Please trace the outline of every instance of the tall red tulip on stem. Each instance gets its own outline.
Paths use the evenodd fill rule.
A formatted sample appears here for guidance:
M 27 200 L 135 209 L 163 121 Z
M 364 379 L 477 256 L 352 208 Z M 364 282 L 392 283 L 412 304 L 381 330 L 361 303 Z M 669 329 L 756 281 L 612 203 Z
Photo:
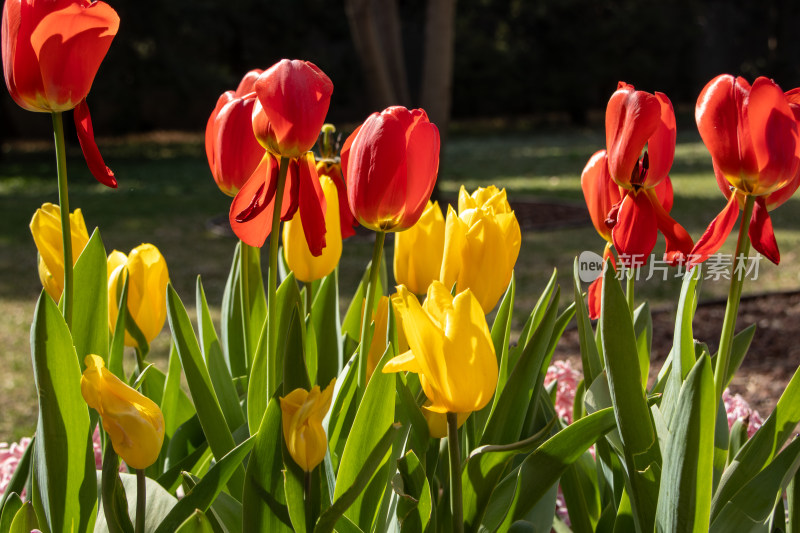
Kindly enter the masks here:
M 780 257 L 768 211 L 786 201 L 798 187 L 800 164 L 800 135 L 798 95 L 796 90 L 786 94 L 773 81 L 763 77 L 756 79 L 752 86 L 742 78 L 721 74 L 709 82 L 698 97 L 695 114 L 701 136 L 711 154 L 717 183 L 728 199 L 726 207 L 711 223 L 692 251 L 692 262 L 700 263 L 718 250 L 732 230 L 741 209 L 742 214 L 734 261 L 735 269 L 731 279 L 714 374 L 717 398 L 721 397 L 729 361 L 743 283 L 743 264 L 749 254 L 750 244 L 774 263 L 778 264 Z
M 67 324 L 71 326 L 73 281 L 72 276 L 72 254 L 70 238 L 69 205 L 62 117 L 61 112 L 74 109 L 75 124 L 81 147 L 90 170 L 97 180 L 110 187 L 116 187 L 117 183 L 113 173 L 105 164 L 95 142 L 92 123 L 86 99 L 97 71 L 119 27 L 119 16 L 109 5 L 101 1 L 92 3 L 88 0 L 5 0 L 2 18 L 2 56 L 5 81 L 12 98 L 23 108 L 30 111 L 51 113 L 55 136 L 64 257 L 64 314 Z
M 267 151 L 258 167 L 236 195 L 231 205 L 229 216 L 232 229 L 243 242 L 260 248 L 271 234 L 269 255 L 267 356 L 269 361 L 274 360 L 277 340 L 276 301 L 278 246 L 280 220 L 290 220 L 296 211 L 300 211 L 305 236 L 312 254 L 319 256 L 325 245 L 325 201 L 310 150 L 317 141 L 327 113 L 333 88 L 331 80 L 314 64 L 306 61 L 283 59 L 258 76 L 254 85 L 257 101 L 253 105 L 252 126 L 256 139 Z M 251 427 L 260 421 L 262 408 L 277 385 L 277 377 L 270 371 L 267 395 L 256 387 L 261 380 L 251 379 L 248 394 L 248 402 L 254 406 Z

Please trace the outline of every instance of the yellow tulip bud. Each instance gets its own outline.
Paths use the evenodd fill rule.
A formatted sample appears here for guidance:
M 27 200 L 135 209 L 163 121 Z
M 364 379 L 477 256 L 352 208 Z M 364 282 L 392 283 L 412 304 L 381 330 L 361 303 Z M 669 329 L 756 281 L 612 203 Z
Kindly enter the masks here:
M 166 319 L 166 289 L 169 279 L 166 262 L 157 247 L 151 244 L 142 244 L 132 250 L 128 256 L 116 250 L 109 255 L 107 261 L 108 275 L 109 325 L 113 333 L 117 321 L 119 299 L 126 275 L 128 278 L 127 311 L 149 343 L 161 332 Z M 124 342 L 126 346 L 136 346 L 135 340 L 126 332 Z
M 297 211 L 292 219 L 284 223 L 283 232 L 283 244 L 284 256 L 289 267 L 294 273 L 297 279 L 304 282 L 311 282 L 322 278 L 332 273 L 340 259 L 342 252 L 342 239 L 340 227 L 339 204 L 337 188 L 332 179 L 327 176 L 321 176 L 320 181 L 327 205 L 325 212 L 325 224 L 326 230 L 325 237 L 326 245 L 319 256 L 313 256 L 308 246 L 300 216 L 300 210 Z
M 81 379 L 81 393 L 87 404 L 98 412 L 102 420 L 103 427 L 110 437 L 115 452 L 132 468 L 143 469 L 153 464 L 158 458 L 164 439 L 164 419 L 160 408 L 151 400 L 126 384 L 106 369 L 102 357 L 91 354 L 85 357 L 86 368 Z
M 324 459 L 327 448 L 327 439 L 322 425 L 322 421 L 330 407 L 335 381 L 334 378 L 322 392 L 319 386 L 314 386 L 310 392 L 300 388 L 293 390 L 285 397 L 280 397 L 280 405 L 282 413 L 282 423 L 283 433 L 287 448 L 294 461 L 306 472 L 310 472 Z
M 422 413 L 427 423 L 429 430 L 429 434 L 431 438 L 439 439 L 447 437 L 447 422 L 446 413 L 435 412 L 428 409 L 431 404 L 431 401 L 426 401 L 422 408 Z M 457 413 L 457 427 L 460 428 L 467 419 L 471 413 Z
M 429 201 L 422 215 L 416 224 L 407 230 L 396 233 L 394 255 L 394 274 L 397 283 L 405 285 L 415 294 L 425 294 L 430 283 L 439 278 L 444 248 L 445 232 L 445 221 L 438 203 Z
M 60 212 L 60 206 L 50 203 L 45 203 L 35 213 L 30 223 L 30 228 L 37 248 L 39 252 L 38 265 L 38 271 L 41 282 L 46 291 L 57 303 L 63 291 L 64 277 L 64 262 Z M 81 210 L 77 209 L 69 215 L 72 246 L 73 266 L 89 240 L 89 236 Z
M 505 189 L 499 190 L 493 186 L 478 189 L 470 197 L 462 186 L 459 196 L 459 214 L 449 207 L 446 221 L 444 255 L 439 279 L 449 288 L 455 283 L 457 293 L 469 288 L 475 294 L 485 313 L 489 313 L 503 295 L 509 283 L 521 247 L 521 233 L 518 221 L 507 200 Z
M 481 409 L 490 401 L 496 389 L 498 373 L 498 364 L 486 319 L 478 301 L 469 289 L 457 294 L 454 298 L 442 283 L 435 281 L 430 285 L 424 305 L 420 305 L 416 297 L 404 286 L 398 286 L 398 292 L 391 297 L 395 311 L 400 318 L 410 350 L 390 360 L 383 368 L 384 373 L 407 371 L 418 373 L 423 390 L 432 404 L 427 409 L 433 412 L 467 413 Z

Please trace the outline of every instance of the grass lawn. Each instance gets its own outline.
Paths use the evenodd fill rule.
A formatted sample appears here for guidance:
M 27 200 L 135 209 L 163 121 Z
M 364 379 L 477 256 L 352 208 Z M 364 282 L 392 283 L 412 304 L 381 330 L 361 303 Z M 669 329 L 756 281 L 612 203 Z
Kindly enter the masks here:
M 229 199 L 217 190 L 207 167 L 201 135 L 157 134 L 141 138 L 117 139 L 100 144 L 105 160 L 116 172 L 119 190 L 107 189 L 92 179 L 76 145 L 71 147 L 68 160 L 71 206 L 81 208 L 90 231 L 99 226 L 108 252 L 115 248 L 126 252 L 142 242 L 152 242 L 163 252 L 170 270 L 170 279 L 188 307 L 193 306 L 196 277 L 201 275 L 210 305 L 219 305 L 236 240 L 225 229 Z M 0 313 L 0 367 L 4 368 L 0 382 L 0 441 L 15 440 L 34 431 L 37 407 L 30 365 L 29 331 L 34 305 L 41 288 L 36 271 L 36 250 L 27 225 L 35 209 L 45 201 L 57 202 L 55 159 L 48 143 L 16 144 L 4 147 L 0 164 Z M 591 154 L 605 145 L 601 128 L 591 132 L 573 131 L 547 135 L 540 133 L 453 133 L 443 157 L 440 190 L 447 198 L 456 195 L 462 183 L 469 189 L 494 184 L 508 189 L 510 198 L 551 199 L 583 205 L 579 174 Z M 555 267 L 563 288 L 562 303 L 571 298 L 572 259 L 583 250 L 602 251 L 603 242 L 590 225 L 543 231 L 523 231 L 523 244 L 517 267 L 517 323 L 521 325 Z M 680 135 L 672 174 L 676 199 L 672 214 L 696 239 L 725 204 L 711 173 L 710 157 L 695 132 Z M 800 228 L 790 222 L 800 200 L 792 199 L 772 216 L 783 258 L 780 269 L 761 260 L 758 283 L 746 283 L 745 292 L 800 288 L 800 271 L 794 267 L 800 252 Z M 371 254 L 372 243 L 368 237 L 356 237 L 346 242 L 340 270 L 343 300 L 348 300 Z M 637 284 L 637 299 L 649 297 L 653 305 L 673 305 L 679 282 L 654 280 Z M 153 347 L 153 360 L 163 369 L 168 346 L 166 329 Z M 703 289 L 707 298 L 723 297 L 727 291 L 726 282 L 706 282 Z M 732 253 L 736 241 L 732 236 L 723 251 Z M 656 252 L 663 250 L 663 242 L 658 242 Z

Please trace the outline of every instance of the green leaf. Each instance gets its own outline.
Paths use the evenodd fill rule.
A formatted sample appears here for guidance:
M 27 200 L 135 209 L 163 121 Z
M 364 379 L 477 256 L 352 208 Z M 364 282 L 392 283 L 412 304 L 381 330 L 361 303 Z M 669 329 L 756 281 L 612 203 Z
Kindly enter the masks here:
M 734 336 L 732 343 L 730 357 L 723 387 L 723 390 L 729 386 L 732 379 L 739 368 L 749 348 L 754 336 L 756 329 L 756 325 L 752 324 Z
M 106 253 L 100 235 L 99 229 L 95 229 L 91 237 L 75 263 L 74 270 L 74 299 L 72 329 L 73 341 L 77 356 L 83 369 L 83 360 L 87 354 L 96 354 L 106 360 L 108 356 L 109 342 L 108 324 L 107 265 Z
M 161 410 L 165 421 L 165 436 L 171 438 L 177 428 L 189 419 L 195 414 L 195 409 L 188 397 L 181 387 L 181 362 L 174 343 L 171 346 L 168 367 L 168 372 L 164 383 L 164 387 L 162 395 Z
M 0 513 L 0 531 L 11 531 L 11 525 L 17 513 L 22 508 L 23 503 L 17 492 L 7 490 L 4 493 L 3 497 L 5 502 L 4 506 L 0 506 L 2 513 Z M 35 519 L 35 511 L 33 514 Z M 29 533 L 29 529 L 26 533 Z
M 505 444 L 519 440 L 524 423 L 527 411 L 519 406 L 527 406 L 540 388 L 540 383 L 544 378 L 540 375 L 547 355 L 557 316 L 560 289 L 558 289 L 543 318 L 536 327 L 510 375 L 504 390 L 495 401 L 484 432 L 480 440 L 481 444 Z
M 392 487 L 398 499 L 396 514 L 402 532 L 415 532 L 423 533 L 430 519 L 432 510 L 432 499 L 429 485 L 424 468 L 412 450 L 398 461 L 398 472 L 392 482 Z
M 357 343 L 360 342 L 361 323 L 363 302 L 366 297 L 366 289 L 369 279 L 369 274 L 371 266 L 371 260 L 367 265 L 365 271 L 354 295 L 351 301 L 342 324 L 342 333 Z M 378 285 L 375 291 L 375 297 L 372 308 L 373 312 L 377 306 L 381 296 L 384 292 L 385 283 L 381 282 L 385 280 L 385 276 L 379 276 Z M 385 261 L 381 261 L 383 267 L 382 274 L 385 273 Z
M 306 533 L 311 531 L 314 520 L 319 513 L 318 509 L 310 511 L 311 516 L 307 516 L 304 491 L 305 473 L 301 467 L 295 462 L 287 448 L 286 443 L 282 440 L 281 445 L 284 473 L 284 492 L 286 499 L 286 504 L 293 530 L 297 533 Z M 319 475 L 313 476 L 310 485 L 313 491 L 319 492 Z M 314 506 L 314 501 L 319 502 L 319 498 L 312 495 L 311 500 L 312 509 Z M 316 488 L 313 478 L 316 477 Z
M 373 445 L 367 452 L 358 466 L 357 471 L 346 479 L 337 479 L 335 494 L 335 498 L 331 506 L 322 513 L 314 529 L 314 533 L 326 533 L 333 530 L 340 518 L 349 518 L 345 513 L 355 504 L 370 481 L 385 462 L 385 458 L 390 450 L 396 434 L 400 428 L 400 424 L 390 424 L 381 437 L 375 440 Z M 350 463 L 346 463 L 344 458 L 340 470 L 340 477 L 343 469 L 349 468 Z M 368 385 L 365 397 L 369 392 L 369 388 L 374 381 L 374 376 Z M 350 481 L 344 489 L 339 490 L 344 481 Z M 347 514 L 352 516 L 352 512 Z
M 354 355 L 340 374 L 336 384 L 326 427 L 326 433 L 328 437 L 331 466 L 334 472 L 338 471 L 340 462 L 358 407 L 357 382 L 357 366 Z
M 104 515 L 109 533 L 133 533 L 134 529 L 130 520 L 125 490 L 119 475 L 119 459 L 112 446 L 107 443 L 103 456 L 102 470 L 101 493 Z
M 292 532 L 291 524 L 287 511 L 283 485 L 281 445 L 282 438 L 281 411 L 277 397 L 273 397 L 268 405 L 255 438 L 255 443 L 247 467 L 242 501 L 243 523 L 243 531 Z
M 96 479 L 89 412 L 80 390 L 81 372 L 69 330 L 58 308 L 51 298 L 43 291 L 36 305 L 30 339 L 35 384 L 39 400 L 39 416 L 33 455 L 33 500 L 41 526 L 53 532 L 69 531 L 82 532 L 90 530 L 94 524 L 97 502 Z
M 123 367 L 125 328 L 124 326 L 127 321 L 127 310 L 128 276 L 125 276 L 119 298 L 118 313 L 112 338 L 107 363 L 107 368 L 123 382 L 127 382 Z
M 583 296 L 580 283 L 578 259 L 576 256 L 573 267 L 573 281 L 574 297 L 577 307 L 576 312 L 581 354 L 582 367 L 584 376 L 585 386 L 588 389 L 602 370 L 603 366 L 598 352 L 597 345 L 592 331 L 591 322 L 588 313 L 588 308 Z
M 395 410 L 395 377 L 391 374 L 385 374 L 381 370 L 392 353 L 387 350 L 368 383 L 351 428 L 347 436 L 338 471 L 334 493 L 334 504 L 362 478 L 358 477 L 365 469 L 371 453 L 382 441 L 393 426 Z M 382 495 L 370 494 L 361 494 L 362 486 L 355 499 L 347 505 L 346 516 L 357 524 L 372 524 L 377 508 L 364 502 Z M 380 466 L 388 459 L 387 455 L 372 471 L 381 470 Z M 380 485 L 386 486 L 386 481 Z
M 221 310 L 221 335 L 224 352 L 231 374 L 235 377 L 246 375 L 248 366 L 246 345 L 244 329 L 241 293 L 241 249 L 244 244 L 240 241 L 236 246 L 231 267 L 223 295 Z
M 240 469 L 243 461 L 255 443 L 255 438 L 251 437 L 235 448 L 211 467 L 208 472 L 186 496 L 177 503 L 159 525 L 154 533 L 167 533 L 171 532 L 190 516 L 195 509 L 206 511 L 219 493 L 227 483 L 230 487 L 229 479 Z M 241 484 L 238 488 L 241 492 Z
M 640 528 L 644 531 L 652 530 L 657 501 L 661 458 L 655 429 L 642 385 L 642 379 L 632 319 L 625 295 L 611 268 L 607 268 L 604 276 L 602 300 L 602 342 L 604 354 L 614 354 L 606 358 L 607 376 L 617 424 L 622 441 L 631 488 L 629 494 Z
M 713 371 L 709 357 L 705 354 L 695 365 L 682 386 L 675 410 L 675 417 L 665 451 L 655 523 L 658 531 L 686 532 L 693 531 L 700 533 L 707 531 L 710 517 L 714 452 L 714 433 L 708 430 L 713 427 L 716 415 Z
M 800 419 L 800 369 L 798 369 L 788 384 L 772 413 L 760 428 L 740 450 L 724 473 L 713 499 L 711 515 L 713 522 L 722 509 L 746 483 L 752 479 L 769 463 L 790 437 Z
M 317 354 L 317 382 L 321 385 L 328 383 L 339 374 L 343 366 L 343 348 L 341 336 L 341 322 L 339 308 L 338 266 L 334 271 L 322 280 L 312 305 L 311 318 L 316 336 Z
M 167 290 L 167 305 L 168 317 L 175 344 L 197 412 L 199 421 L 215 458 L 219 460 L 234 449 L 235 443 L 224 417 L 212 386 L 209 374 L 204 362 L 187 313 L 180 299 L 170 283 Z M 230 491 L 235 497 L 240 496 L 244 477 L 244 470 L 240 464 L 231 477 Z
M 222 349 L 215 331 L 201 280 L 198 275 L 196 287 L 196 295 L 198 334 L 201 341 L 202 352 L 208 369 L 213 388 L 217 396 L 223 415 L 231 432 L 245 423 L 245 419 L 239 402 L 239 398 L 223 355 Z
M 646 389 L 649 375 L 651 347 L 652 343 L 652 320 L 648 303 L 644 301 L 634 312 L 634 330 L 636 338 L 640 369 L 642 380 L 642 386 Z
M 37 515 L 34 509 L 34 505 L 29 502 L 25 502 L 19 509 L 13 518 L 10 525 L 9 533 L 29 533 L 34 529 L 40 528 Z
M 430 441 L 429 428 L 422 412 L 408 386 L 405 382 L 406 377 L 401 373 L 396 373 L 396 384 L 397 396 L 400 401 L 398 407 L 399 421 L 406 426 L 410 425 L 409 445 L 419 457 L 423 457 L 428 448 Z
M 743 486 L 723 508 L 717 517 L 713 519 L 710 530 L 713 533 L 721 533 L 731 531 L 767 531 L 765 525 L 770 519 L 776 503 L 800 466 L 800 439 L 795 438 L 775 459 Z
M 253 361 L 248 384 L 247 397 L 247 420 L 251 435 L 260 424 L 269 399 L 277 389 L 283 375 L 283 357 L 285 340 L 293 310 L 302 306 L 301 298 L 294 275 L 290 273 L 279 286 L 276 293 L 276 314 L 277 324 L 276 329 L 277 341 L 275 354 L 268 354 L 268 321 L 265 321 Z
M 615 426 L 615 418 L 612 408 L 606 408 L 581 419 L 561 430 L 532 452 L 522 463 L 516 476 L 516 487 L 514 493 L 514 498 L 506 512 L 505 527 L 525 516 L 559 479 L 569 466 L 581 457 L 585 451 L 601 437 Z
M 581 457 L 568 467 L 561 477 L 560 484 L 569 515 L 572 529 L 579 532 L 593 532 L 600 518 L 601 506 L 597 475 L 596 464 L 590 453 L 586 452 Z
M 200 446 L 178 461 L 173 463 L 155 480 L 167 490 L 172 493 L 180 486 L 181 476 L 182 472 L 187 471 L 195 471 L 200 463 L 204 461 L 205 455 L 209 452 L 207 443 L 203 442 Z
M 243 518 L 242 504 L 226 493 L 221 491 L 212 503 L 209 511 L 213 517 L 220 526 L 224 533 L 242 533 L 242 516 Z
M 283 395 L 285 396 L 297 388 L 301 388 L 309 391 L 311 387 L 305 363 L 304 337 L 302 327 L 302 320 L 300 316 L 301 310 L 296 306 L 291 312 L 291 316 L 285 340 L 284 351 L 280 354 L 283 359 Z M 324 389 L 327 383 L 320 383 L 321 388 Z
M 479 447 L 472 451 L 462 472 L 462 490 L 463 514 L 466 531 L 477 531 L 486 511 L 493 493 L 507 467 L 516 455 L 527 453 L 535 449 L 549 436 L 556 419 L 554 416 L 547 425 L 537 433 L 531 437 L 522 441 L 505 445 L 487 445 Z
M 552 295 L 556 288 L 557 284 L 557 273 L 555 269 L 547 285 L 538 300 L 519 336 L 516 346 L 510 349 L 509 354 L 509 368 L 515 367 L 523 351 L 528 344 L 533 334 L 538 328 L 543 318 L 551 300 Z
M 241 243 L 241 256 L 243 263 L 241 272 L 246 275 L 246 284 L 244 277 L 240 280 L 241 301 L 247 301 L 250 313 L 248 322 L 249 328 L 246 332 L 247 340 L 247 367 L 252 366 L 252 359 L 260 338 L 267 314 L 267 303 L 261 266 L 261 248 L 248 245 Z
M 499 307 L 492 326 L 491 333 L 493 343 L 498 361 L 499 371 L 497 387 L 497 393 L 502 392 L 509 375 L 508 359 L 511 324 L 515 294 L 515 277 L 512 272 L 511 280 Z M 487 408 L 484 408 L 485 414 L 483 415 L 484 423 L 489 414 Z
M 208 519 L 204 513 L 198 510 L 195 510 L 175 531 L 175 533 L 216 533 L 212 527 Z

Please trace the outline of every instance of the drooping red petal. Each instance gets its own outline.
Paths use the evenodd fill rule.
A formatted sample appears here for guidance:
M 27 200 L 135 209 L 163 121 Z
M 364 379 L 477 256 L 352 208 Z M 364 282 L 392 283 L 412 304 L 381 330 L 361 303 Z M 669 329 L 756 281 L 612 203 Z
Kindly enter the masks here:
M 712 221 L 704 233 L 690 252 L 689 261 L 690 266 L 702 263 L 711 255 L 718 251 L 732 230 L 738 217 L 739 211 L 739 206 L 736 195 L 731 195 L 725 208 Z
M 229 212 L 229 221 L 234 232 L 242 241 L 251 246 L 261 247 L 271 233 L 271 229 L 275 192 L 277 185 L 278 164 L 273 155 L 267 153 L 250 178 L 234 197 Z
M 298 175 L 298 161 L 295 159 L 290 160 L 285 183 L 283 197 L 281 204 L 281 221 L 288 221 L 292 219 L 297 210 L 299 205 L 300 187 L 300 178 Z
M 326 175 L 331 178 L 336 186 L 339 208 L 341 235 L 343 240 L 355 235 L 355 228 L 358 224 L 350 209 L 347 195 L 347 191 L 343 177 L 339 165 L 325 163 L 320 161 L 317 165 L 317 171 L 319 176 Z
M 655 96 L 660 104 L 660 121 L 653 134 L 647 142 L 647 150 L 649 162 L 649 168 L 646 180 L 646 186 L 651 187 L 659 185 L 667 176 L 673 163 L 676 140 L 676 122 L 673 107 L 668 97 L 664 93 L 656 92 Z
M 663 207 L 659 199 L 654 191 L 648 189 L 647 193 L 651 203 L 656 218 L 658 230 L 665 236 L 666 246 L 664 260 L 673 265 L 685 262 L 694 245 L 691 237 L 686 230 L 671 217 Z
M 583 171 L 581 177 L 581 186 L 593 226 L 605 240 L 610 241 L 611 237 L 611 230 L 605 223 L 607 217 L 613 206 L 620 201 L 619 186 L 612 180 L 608 170 L 607 161 L 607 155 L 604 149 L 593 154 Z
M 661 119 L 661 105 L 657 97 L 643 91 L 635 91 L 632 86 L 626 85 L 616 91 L 609 101 L 606 112 L 606 139 L 610 173 L 613 179 L 622 186 L 630 182 L 631 175 L 645 145 L 660 123 Z
M 327 208 L 326 202 L 312 157 L 303 157 L 299 162 L 298 168 L 299 196 L 299 209 L 304 233 L 310 252 L 315 257 L 321 255 L 326 245 L 326 237 L 325 212 Z
M 754 206 L 748 233 L 752 244 L 755 249 L 770 260 L 774 264 L 778 265 L 780 261 L 780 254 L 774 233 L 770 217 L 766 206 L 764 197 L 757 197 Z
M 750 86 L 744 79 L 725 74 L 715 77 L 704 88 L 698 98 L 695 111 L 695 116 L 700 134 L 714 161 L 725 176 L 739 177 L 743 173 L 753 175 L 757 173 L 757 165 L 747 124 L 746 102 L 750 91 Z
M 74 120 L 79 142 L 89 169 L 93 176 L 101 183 L 112 188 L 117 188 L 117 183 L 113 171 L 106 166 L 95 141 L 91 118 L 85 98 L 74 108 Z
M 595 320 L 599 318 L 601 313 L 602 282 L 603 278 L 604 277 L 601 275 L 590 284 L 587 290 L 588 302 L 588 310 L 590 319 Z
M 748 103 L 748 113 L 752 142 L 758 165 L 758 186 L 754 193 L 758 195 L 773 191 L 785 185 L 796 175 L 800 161 L 796 155 L 800 138 L 796 121 L 783 92 L 772 80 L 760 76 L 753 84 Z
M 617 222 L 612 231 L 612 241 L 619 255 L 621 264 L 626 268 L 634 268 L 645 264 L 655 245 L 658 231 L 656 215 L 649 197 L 646 193 L 641 192 L 637 194 L 631 193 L 623 199 L 618 213 Z

